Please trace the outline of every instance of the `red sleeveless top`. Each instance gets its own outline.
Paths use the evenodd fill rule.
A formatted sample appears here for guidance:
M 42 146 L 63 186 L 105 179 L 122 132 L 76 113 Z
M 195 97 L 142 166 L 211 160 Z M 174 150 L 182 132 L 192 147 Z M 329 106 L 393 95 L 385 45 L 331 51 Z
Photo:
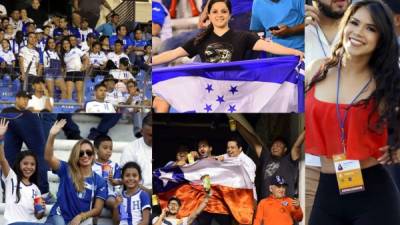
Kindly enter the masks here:
M 336 107 L 335 103 L 324 102 L 315 98 L 315 86 L 306 93 L 305 106 L 305 124 L 306 128 L 305 143 L 305 152 L 315 155 L 324 156 L 329 158 L 333 155 L 343 153 L 343 149 L 340 137 L 340 130 L 339 121 L 337 117 Z M 370 157 L 379 158 L 383 153 L 378 149 L 386 145 L 388 136 L 386 126 L 378 131 L 374 126 L 379 118 L 378 113 L 374 113 L 371 118 L 371 125 L 369 125 L 369 115 L 374 106 L 374 101 L 370 101 L 367 105 L 358 104 L 354 105 L 348 109 L 349 104 L 339 104 L 340 113 L 342 118 L 346 109 L 349 111 L 344 125 L 345 133 L 345 139 L 347 158 L 350 159 L 364 160 Z

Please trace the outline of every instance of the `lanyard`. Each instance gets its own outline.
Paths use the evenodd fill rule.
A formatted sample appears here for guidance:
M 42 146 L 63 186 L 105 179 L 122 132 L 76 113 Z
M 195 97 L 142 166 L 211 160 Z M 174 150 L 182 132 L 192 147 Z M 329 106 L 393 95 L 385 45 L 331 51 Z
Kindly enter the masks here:
M 344 128 L 346 119 L 347 118 L 347 114 L 351 106 L 352 106 L 356 99 L 360 97 L 360 96 L 365 90 L 368 86 L 372 80 L 372 75 L 368 81 L 353 99 L 345 110 L 343 117 L 343 119 L 341 116 L 339 106 L 339 96 L 340 88 L 341 68 L 341 62 L 340 60 L 338 65 L 337 80 L 337 89 L 336 102 L 336 106 L 337 118 L 339 123 L 340 129 L 340 135 L 341 141 L 343 148 L 344 153 L 346 153 L 345 138 L 345 132 Z
M 323 52 L 325 57 L 327 57 L 327 54 L 325 50 L 322 42 L 320 36 L 318 28 L 314 26 L 314 27 L 316 31 L 320 46 Z

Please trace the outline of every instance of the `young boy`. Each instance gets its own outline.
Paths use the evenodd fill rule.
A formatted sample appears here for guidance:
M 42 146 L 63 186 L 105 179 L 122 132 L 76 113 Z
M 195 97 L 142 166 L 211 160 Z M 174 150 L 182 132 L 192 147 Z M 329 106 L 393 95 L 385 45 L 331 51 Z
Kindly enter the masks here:
M 303 213 L 298 200 L 286 197 L 286 190 L 287 184 L 284 179 L 284 178 L 280 176 L 276 176 L 269 188 L 272 195 L 260 201 L 257 210 L 256 216 L 254 220 L 254 225 L 292 225 L 296 222 L 300 222 L 303 217 Z
M 116 196 L 118 194 L 115 186 L 120 185 L 121 169 L 117 163 L 111 161 L 110 158 L 112 154 L 113 146 L 112 140 L 109 136 L 105 135 L 99 135 L 94 139 L 94 143 L 95 151 L 97 156 L 92 168 L 93 171 L 104 178 L 107 182 L 108 186 L 108 196 L 106 200 L 105 205 L 107 208 L 112 209 L 115 204 Z

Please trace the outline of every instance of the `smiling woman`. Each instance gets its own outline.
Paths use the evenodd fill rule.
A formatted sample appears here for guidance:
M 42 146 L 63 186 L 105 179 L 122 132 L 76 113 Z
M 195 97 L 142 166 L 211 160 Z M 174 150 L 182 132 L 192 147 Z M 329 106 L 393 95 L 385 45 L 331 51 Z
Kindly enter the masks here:
M 211 23 L 207 28 L 196 37 L 189 41 L 181 47 L 163 53 L 153 57 L 153 65 L 163 64 L 185 56 L 193 57 L 199 53 L 202 62 L 226 62 L 244 60 L 245 52 L 248 50 L 264 51 L 279 55 L 292 55 L 303 56 L 303 52 L 280 45 L 272 42 L 268 42 L 261 39 L 256 35 L 249 32 L 231 30 L 228 25 L 231 15 L 231 8 L 232 8 L 230 0 L 210 0 L 207 7 L 208 16 Z
M 54 124 L 50 131 L 45 150 L 45 158 L 51 168 L 60 178 L 60 183 L 57 197 L 57 201 L 52 208 L 46 223 L 58 225 L 63 224 L 77 225 L 82 224 L 89 218 L 99 216 L 104 205 L 104 202 L 107 197 L 106 181 L 100 176 L 92 171 L 92 165 L 94 161 L 94 148 L 90 141 L 86 139 L 82 139 L 75 144 L 70 154 L 68 162 L 62 161 L 54 156 L 54 142 L 57 135 L 66 124 L 66 120 L 62 119 Z
M 312 154 L 321 156 L 321 176 L 309 224 L 314 225 L 324 224 L 329 225 L 375 225 L 382 224 L 382 215 L 386 215 L 383 224 L 400 224 L 400 196 L 387 172 L 380 164 L 387 164 L 399 160 L 394 151 L 388 151 L 400 145 L 393 140 L 398 140 L 399 133 L 394 131 L 398 131 L 399 124 L 397 107 L 399 106 L 400 72 L 398 64 L 399 50 L 395 33 L 393 27 L 392 14 L 386 5 L 377 0 L 366 0 L 355 3 L 349 7 L 344 16 L 340 28 L 340 41 L 333 50 L 332 57 L 320 60 L 311 65 L 306 73 L 309 83 L 306 98 L 306 152 Z M 348 176 L 346 165 L 351 165 L 355 172 Z M 380 205 L 379 209 L 370 210 L 373 205 Z

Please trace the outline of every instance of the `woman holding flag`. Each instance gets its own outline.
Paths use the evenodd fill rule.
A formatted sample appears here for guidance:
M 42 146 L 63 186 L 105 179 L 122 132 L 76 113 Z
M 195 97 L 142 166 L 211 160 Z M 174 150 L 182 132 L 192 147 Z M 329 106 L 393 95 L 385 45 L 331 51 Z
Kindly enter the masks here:
M 208 16 L 211 23 L 207 28 L 196 37 L 182 46 L 170 51 L 165 52 L 159 55 L 153 57 L 152 61 L 153 65 L 157 65 L 170 62 L 178 58 L 187 56 L 192 57 L 199 54 L 202 62 L 211 62 L 215 63 L 222 62 L 227 62 L 244 60 L 246 51 L 251 49 L 257 51 L 263 51 L 278 55 L 294 55 L 303 57 L 304 53 L 298 50 L 285 47 L 275 43 L 261 39 L 255 34 L 243 31 L 235 31 L 229 28 L 228 23 L 231 16 L 231 4 L 230 0 L 210 0 L 210 1 L 207 7 Z
M 321 156 L 321 175 L 309 223 L 311 225 L 365 225 L 400 224 L 400 198 L 399 193 L 388 173 L 380 164 L 390 164 L 399 160 L 397 152 L 390 150 L 399 148 L 399 116 L 398 112 L 400 93 L 399 49 L 393 25 L 391 12 L 385 4 L 377 0 L 358 1 L 348 8 L 342 20 L 340 28 L 340 41 L 334 49 L 331 57 L 314 62 L 306 73 L 310 81 L 306 97 L 306 152 L 312 154 Z

